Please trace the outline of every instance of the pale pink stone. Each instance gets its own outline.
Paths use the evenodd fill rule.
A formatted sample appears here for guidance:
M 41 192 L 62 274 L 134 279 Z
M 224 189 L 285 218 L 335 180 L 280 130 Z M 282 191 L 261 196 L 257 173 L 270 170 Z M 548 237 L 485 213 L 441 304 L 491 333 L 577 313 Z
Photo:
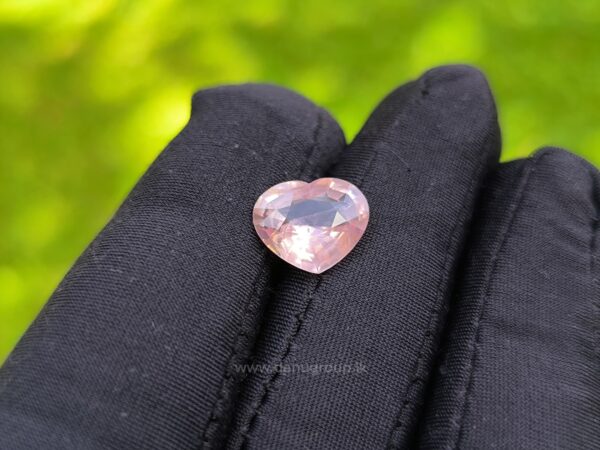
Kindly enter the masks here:
M 353 249 L 364 233 L 369 219 L 369 207 L 366 198 L 357 187 L 346 181 L 334 178 L 322 178 L 309 183 L 298 181 L 290 181 L 278 184 L 270 188 L 258 198 L 253 211 L 253 222 L 258 235 L 271 251 L 289 263 L 303 270 L 313 273 L 321 273 L 338 263 Z

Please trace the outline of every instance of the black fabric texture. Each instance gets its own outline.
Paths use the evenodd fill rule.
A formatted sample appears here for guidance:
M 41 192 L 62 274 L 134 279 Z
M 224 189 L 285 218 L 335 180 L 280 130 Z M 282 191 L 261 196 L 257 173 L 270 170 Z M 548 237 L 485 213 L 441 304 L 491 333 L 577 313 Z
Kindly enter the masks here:
M 237 379 L 230 365 L 246 358 L 256 331 L 268 282 L 267 250 L 255 237 L 250 214 L 256 198 L 271 185 L 291 179 L 318 177 L 344 147 L 343 133 L 327 113 L 295 94 L 273 86 L 249 86 L 214 88 L 195 95 L 190 122 L 150 168 L 106 228 L 79 259 L 4 366 L 0 376 L 0 449 L 63 448 L 175 449 L 200 448 L 204 441 L 212 443 L 226 426 L 235 400 Z
M 394 91 L 376 108 L 357 137 L 347 147 L 340 128 L 327 112 L 288 90 L 262 84 L 210 88 L 193 96 L 191 120 L 148 170 L 109 223 L 78 260 L 0 370 L 0 449 L 315 449 L 600 448 L 600 306 L 598 248 L 599 173 L 592 166 L 562 150 L 545 149 L 528 160 L 499 164 L 500 136 L 494 101 L 484 75 L 468 66 L 439 67 Z M 338 177 L 358 185 L 369 201 L 371 213 L 368 229 L 356 248 L 336 266 L 321 275 L 308 274 L 283 263 L 265 248 L 253 230 L 251 214 L 255 199 L 271 185 L 294 179 L 310 180 L 326 175 Z
M 355 250 L 337 266 L 318 277 L 296 271 L 281 282 L 267 318 L 259 357 L 260 363 L 287 364 L 305 367 L 317 364 L 365 365 L 365 372 L 315 375 L 309 372 L 249 379 L 244 405 L 247 411 L 238 408 L 241 439 L 250 448 L 295 448 L 305 445 L 311 448 L 378 448 L 403 444 L 412 433 L 441 325 L 438 313 L 449 299 L 452 276 L 472 212 L 476 194 L 485 174 L 498 161 L 499 135 L 494 104 L 486 82 L 479 72 L 465 68 L 431 70 L 420 79 L 393 92 L 375 111 L 363 129 L 332 170 L 332 175 L 349 181 L 359 186 L 369 200 L 371 215 L 368 229 Z
M 437 370 L 427 413 L 422 421 L 419 435 L 421 448 L 583 449 L 600 448 L 600 365 L 599 354 L 600 295 L 598 255 L 599 175 L 595 168 L 567 152 L 555 149 L 544 149 L 529 160 L 513 162 L 501 167 L 491 179 L 479 210 L 479 220 L 475 223 L 456 301 L 452 306 L 450 325 L 443 357 Z

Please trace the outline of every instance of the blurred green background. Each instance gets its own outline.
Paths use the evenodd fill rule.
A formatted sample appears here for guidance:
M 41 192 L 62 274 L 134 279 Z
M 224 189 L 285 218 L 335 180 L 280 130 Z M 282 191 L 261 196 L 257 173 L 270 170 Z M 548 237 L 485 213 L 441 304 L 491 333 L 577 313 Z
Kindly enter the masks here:
M 600 4 L 597 0 L 547 1 L 320 0 L 200 1 L 155 0 L 135 1 L 0 0 L 0 361 L 4 359 L 76 257 L 109 218 L 139 176 L 188 119 L 191 94 L 199 88 L 222 83 L 268 81 L 293 88 L 333 111 L 350 139 L 379 99 L 391 89 L 436 64 L 464 61 L 481 67 L 487 74 L 497 97 L 504 136 L 504 160 L 525 156 L 543 144 L 562 145 L 600 165 Z

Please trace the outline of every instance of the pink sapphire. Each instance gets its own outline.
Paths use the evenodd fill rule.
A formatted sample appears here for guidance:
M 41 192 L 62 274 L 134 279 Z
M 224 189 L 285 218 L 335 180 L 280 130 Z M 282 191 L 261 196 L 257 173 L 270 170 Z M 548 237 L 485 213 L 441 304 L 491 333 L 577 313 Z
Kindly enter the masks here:
M 364 233 L 369 219 L 369 209 L 367 200 L 360 190 L 351 183 L 335 178 L 322 178 L 309 183 L 298 181 L 290 181 L 278 184 L 270 188 L 258 198 L 253 211 L 253 222 L 258 235 L 270 250 L 289 263 L 303 270 L 313 273 L 321 273 L 338 263 L 353 249 Z

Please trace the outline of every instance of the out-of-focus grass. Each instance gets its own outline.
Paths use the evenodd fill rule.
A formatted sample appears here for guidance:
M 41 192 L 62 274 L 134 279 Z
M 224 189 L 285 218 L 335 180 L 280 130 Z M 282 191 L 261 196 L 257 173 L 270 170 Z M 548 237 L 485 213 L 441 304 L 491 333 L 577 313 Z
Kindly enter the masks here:
M 597 0 L 559 1 L 374 0 L 366 1 L 337 0 L 181 1 L 156 0 L 134 1 L 4 0 L 0 1 L 0 361 L 4 359 L 70 265 L 105 222 L 147 166 L 187 120 L 191 95 L 195 89 L 215 84 L 265 80 L 297 90 L 333 111 L 350 139 L 378 100 L 396 85 L 437 64 L 457 62 L 473 63 L 486 71 L 498 99 L 504 135 L 504 159 L 522 157 L 543 144 L 562 145 L 600 164 L 600 4 Z

